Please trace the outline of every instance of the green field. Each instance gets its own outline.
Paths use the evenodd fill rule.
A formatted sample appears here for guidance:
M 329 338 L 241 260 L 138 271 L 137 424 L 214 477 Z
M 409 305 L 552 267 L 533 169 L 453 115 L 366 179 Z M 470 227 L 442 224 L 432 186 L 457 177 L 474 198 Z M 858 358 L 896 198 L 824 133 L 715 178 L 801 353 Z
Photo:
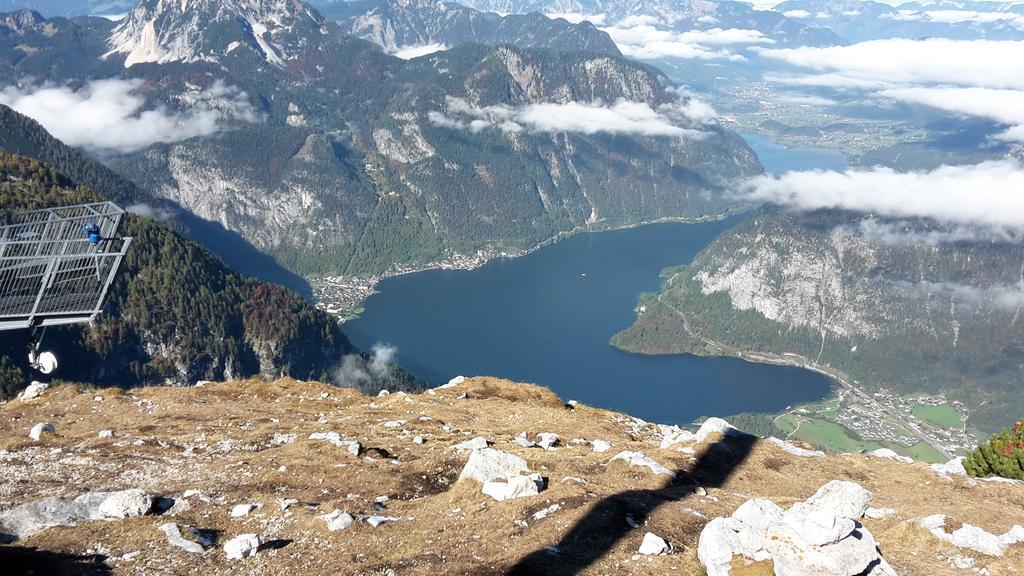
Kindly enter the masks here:
M 963 427 L 964 423 L 962 416 L 952 406 L 946 405 L 929 405 L 917 404 L 912 407 L 912 414 L 916 417 L 941 427 L 959 429 Z
M 930 446 L 922 442 L 909 447 L 900 444 L 884 443 L 859 439 L 848 429 L 838 424 L 817 418 L 787 414 L 778 419 L 777 426 L 788 434 L 792 434 L 791 438 L 805 442 L 823 451 L 837 453 L 858 453 L 884 447 L 892 449 L 901 455 L 910 457 L 916 460 L 929 463 L 944 462 L 945 458 Z M 801 424 L 797 430 L 797 421 Z

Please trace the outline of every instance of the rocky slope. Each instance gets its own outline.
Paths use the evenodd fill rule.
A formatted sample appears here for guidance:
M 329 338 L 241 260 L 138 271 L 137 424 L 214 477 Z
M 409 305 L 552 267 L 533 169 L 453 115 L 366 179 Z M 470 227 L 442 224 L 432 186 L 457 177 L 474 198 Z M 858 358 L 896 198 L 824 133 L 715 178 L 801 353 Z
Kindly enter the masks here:
M 6 567 L 90 574 L 208 573 L 467 574 L 721 574 L 730 557 L 733 575 L 787 574 L 810 573 L 804 563 L 821 561 L 846 567 L 831 574 L 1018 575 L 1024 563 L 1022 485 L 972 480 L 955 474 L 955 466 L 934 469 L 877 455 L 822 455 L 780 442 L 736 435 L 723 421 L 711 420 L 696 434 L 577 404 L 567 405 L 545 389 L 478 377 L 418 395 L 393 394 L 374 398 L 320 384 L 291 381 L 209 384 L 201 388 L 79 391 L 66 386 L 48 390 L 35 399 L 0 404 L 0 531 L 14 541 L 0 547 Z M 53 432 L 40 431 L 30 439 L 30 427 L 49 422 Z M 759 527 L 781 538 L 765 545 Z M 757 561 L 734 555 L 746 546 Z M 44 528 L 74 520 L 75 526 Z M 42 498 L 50 514 L 40 517 Z
M 464 43 L 478 43 L 492 45 L 509 45 L 526 48 L 543 47 L 563 51 L 581 51 L 619 55 L 618 47 L 607 34 L 588 22 L 573 24 L 563 20 L 550 19 L 538 13 L 502 15 L 474 10 L 456 3 L 437 0 L 366 0 L 333 4 L 324 7 L 324 13 L 336 19 L 341 27 L 348 33 L 373 42 L 393 53 L 404 47 L 434 45 L 449 47 Z
M 1018 320 L 1022 303 L 1021 282 L 1024 271 L 1024 252 L 1017 243 L 924 222 L 892 222 L 872 217 L 833 212 L 798 214 L 769 208 L 717 239 L 688 266 L 666 272 L 671 284 L 658 296 L 645 301 L 648 307 L 629 331 L 617 337 L 618 343 L 630 349 L 651 352 L 741 353 L 746 352 L 793 356 L 839 372 L 868 390 L 886 389 L 901 392 L 943 392 L 964 402 L 972 410 L 969 425 L 990 432 L 1001 428 L 1024 408 L 1015 387 L 1023 360 L 1024 326 Z
M 33 84 L 40 79 L 77 86 L 94 79 L 111 77 L 136 82 L 146 110 L 159 108 L 183 115 L 215 114 L 221 119 L 214 133 L 122 154 L 103 152 L 108 162 L 150 191 L 215 227 L 221 226 L 299 272 L 370 274 L 488 251 L 522 250 L 562 233 L 582 228 L 625 225 L 665 217 L 697 217 L 724 212 L 731 205 L 721 194 L 724 181 L 761 170 L 755 157 L 739 136 L 719 127 L 709 110 L 677 92 L 659 71 L 620 57 L 592 53 L 468 45 L 407 62 L 388 55 L 376 45 L 352 37 L 305 5 L 291 2 L 221 3 L 206 0 L 184 4 L 147 0 L 119 25 L 102 19 L 43 20 L 29 13 L 12 16 L 19 25 L 0 29 L 0 82 Z M 196 27 L 206 19 L 217 25 Z

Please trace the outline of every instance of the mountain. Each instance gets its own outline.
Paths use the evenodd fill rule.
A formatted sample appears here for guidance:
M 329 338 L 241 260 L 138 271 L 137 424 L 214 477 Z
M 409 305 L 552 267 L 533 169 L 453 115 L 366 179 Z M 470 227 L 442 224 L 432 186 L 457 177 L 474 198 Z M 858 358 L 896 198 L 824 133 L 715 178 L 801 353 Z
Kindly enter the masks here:
M 645 308 L 632 328 L 616 337 L 616 343 L 630 350 L 663 353 L 735 354 L 806 363 L 831 371 L 869 392 L 940 393 L 963 403 L 969 415 L 968 426 L 988 432 L 996 431 L 1024 410 L 1018 387 L 1020 370 L 1024 367 L 1024 324 L 1017 321 L 1021 310 L 1021 272 L 1024 268 L 1024 251 L 1018 243 L 966 236 L 946 243 L 940 239 L 956 232 L 926 221 L 892 222 L 868 216 L 829 211 L 801 214 L 768 207 L 738 227 L 720 236 L 688 265 L 666 271 L 671 278 L 664 292 L 644 300 Z
M 65 16 L 103 15 L 116 16 L 126 14 L 137 5 L 137 0 L 0 0 L 0 11 L 14 11 L 24 9 L 35 10 L 47 16 Z
M 414 388 L 417 383 L 398 367 L 376 364 L 378 371 L 365 368 L 374 361 L 353 348 L 334 320 L 285 288 L 244 278 L 232 272 L 206 250 L 152 219 L 129 215 L 120 233 L 135 238 L 106 300 L 104 313 L 90 327 L 49 329 L 43 343 L 63 360 L 59 378 L 110 386 L 130 387 L 145 384 L 193 385 L 197 380 L 290 375 L 302 378 L 331 379 L 347 366 L 345 374 L 362 373 L 366 378 L 348 379 L 344 384 L 357 384 L 371 391 L 383 388 Z M 38 124 L 0 105 L 0 210 L 14 210 L 97 201 L 105 198 L 93 190 L 107 190 L 121 202 L 139 202 L 148 199 L 135 185 L 49 136 Z M 5 332 L 0 339 L 0 396 L 9 397 L 26 385 L 31 374 L 24 362 L 27 332 Z M 159 211 L 154 207 L 135 203 L 134 212 L 154 214 Z
M 536 13 L 522 15 L 512 14 L 504 16 L 492 13 L 480 12 L 455 3 L 435 0 L 363 0 L 326 5 L 323 9 L 325 14 L 336 19 L 345 32 L 373 42 L 393 53 L 404 47 L 436 45 L 453 46 L 465 43 L 477 43 L 491 45 L 508 45 L 524 48 L 539 47 L 565 51 L 581 51 L 620 56 L 618 48 L 608 35 L 587 21 L 575 24 L 559 19 L 551 19 Z
M 36 399 L 0 404 L 0 452 L 8 463 L 1 481 L 0 534 L 13 541 L 0 549 L 11 573 L 130 575 L 158 570 L 176 574 L 329 574 L 425 576 L 443 574 L 726 574 L 800 574 L 885 575 L 1014 574 L 1024 561 L 1021 520 L 1024 485 L 965 477 L 959 461 L 935 467 L 892 459 L 887 453 L 827 455 L 775 438 L 762 439 L 741 434 L 719 419 L 710 419 L 695 433 L 576 403 L 570 408 L 547 389 L 488 378 L 470 378 L 445 390 L 373 397 L 309 381 L 213 383 L 191 389 L 77 390 L 69 386 L 52 387 Z M 760 549 L 765 532 L 804 535 Z M 50 423 L 55 431 L 30 441 L 27 430 L 35 423 Z M 505 501 L 507 479 L 522 488 Z M 549 450 L 533 445 L 545 438 L 556 443 Z M 234 559 L 223 549 L 245 551 Z
M 760 10 L 745 2 L 700 0 L 466 0 L 461 3 L 478 10 L 507 14 L 523 14 L 535 12 L 550 14 L 572 14 L 595 17 L 611 26 L 629 18 L 649 18 L 660 27 L 682 32 L 695 30 L 726 29 L 756 29 L 775 42 L 786 45 L 830 45 L 843 43 L 843 39 L 827 28 L 818 27 L 816 23 L 802 21 L 798 18 L 789 18 L 776 11 Z
M 376 45 L 345 34 L 335 24 L 304 5 L 266 0 L 250 3 L 189 2 L 185 11 L 157 0 L 146 0 L 119 25 L 99 18 L 46 20 L 17 32 L 0 30 L 0 83 L 30 83 L 39 78 L 80 86 L 97 77 L 133 82 L 146 107 L 185 115 L 214 110 L 222 119 L 216 132 L 123 154 L 106 153 L 105 161 L 172 205 L 241 237 L 301 274 L 376 274 L 487 253 L 524 250 L 573 230 L 627 225 L 669 217 L 702 217 L 721 214 L 732 207 L 720 192 L 731 178 L 761 171 L 755 156 L 738 135 L 719 127 L 706 107 L 677 92 L 659 70 L 614 55 L 504 46 L 463 45 L 409 62 L 388 55 Z M 238 260 L 221 242 L 209 242 L 229 261 Z M 155 46 L 125 39 L 145 39 L 151 25 Z M 204 17 L 220 24 L 196 28 Z
M 827 27 L 846 39 L 852 41 L 867 41 L 872 39 L 938 37 L 954 39 L 1017 40 L 1024 38 L 1024 12 L 1010 11 L 1024 6 L 1013 7 L 995 2 L 948 2 L 929 4 L 909 3 L 897 6 L 866 0 L 787 0 L 772 9 L 790 17 L 801 16 L 817 26 Z

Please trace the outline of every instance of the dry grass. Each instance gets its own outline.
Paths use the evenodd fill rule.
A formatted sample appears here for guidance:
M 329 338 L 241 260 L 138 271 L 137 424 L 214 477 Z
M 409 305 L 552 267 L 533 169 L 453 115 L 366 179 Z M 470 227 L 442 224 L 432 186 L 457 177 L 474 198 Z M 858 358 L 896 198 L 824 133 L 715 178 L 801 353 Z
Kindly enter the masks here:
M 0 501 L 12 505 L 51 495 L 75 496 L 89 490 L 143 488 L 157 495 L 176 496 L 191 488 L 226 498 L 222 507 L 192 499 L 192 508 L 174 518 L 153 516 L 49 530 L 17 544 L 76 556 L 99 550 L 114 574 L 388 574 L 500 574 L 522 558 L 557 541 L 607 497 L 629 491 L 643 495 L 630 505 L 647 506 L 645 525 L 626 534 L 583 574 L 704 574 L 696 559 L 697 536 L 708 518 L 728 514 L 749 497 L 765 497 L 785 506 L 808 496 L 834 478 L 856 480 L 875 494 L 874 506 L 896 508 L 896 517 L 865 523 L 880 542 L 883 553 L 903 576 L 956 574 L 949 557 L 972 556 L 993 575 L 1018 574 L 1024 563 L 1024 544 L 1011 548 L 1002 560 L 973 555 L 945 545 L 905 520 L 937 513 L 999 533 L 1024 520 L 1024 486 L 940 479 L 920 464 L 908 465 L 854 455 L 799 459 L 761 442 L 721 487 L 707 489 L 712 499 L 665 489 L 663 479 L 609 460 L 618 450 L 639 450 L 686 476 L 695 459 L 681 452 L 660 449 L 649 427 L 634 431 L 623 416 L 582 406 L 570 410 L 548 390 L 483 377 L 435 394 L 373 398 L 321 384 L 290 381 L 213 384 L 200 389 L 151 388 L 129 391 L 105 390 L 80 393 L 69 387 L 56 388 L 29 404 L 14 400 L 0 408 Z M 499 449 L 518 454 L 549 479 L 549 488 L 539 496 L 499 503 L 481 494 L 476 484 L 454 482 L 466 459 L 447 447 L 474 436 L 485 436 Z M 220 549 L 197 557 L 169 547 L 156 527 L 169 520 L 217 531 L 223 540 L 248 531 L 285 545 L 241 562 L 228 562 Z M 339 507 L 354 515 L 371 513 L 376 496 L 389 496 L 387 513 L 403 520 L 375 528 L 360 522 L 341 532 L 329 533 L 319 516 Z M 352 456 L 329 443 L 306 440 L 311 432 L 334 430 L 372 450 L 372 460 Z M 510 441 L 522 431 L 558 433 L 566 444 L 553 451 L 520 448 Z M 635 558 L 640 541 L 648 529 L 671 541 L 678 553 L 664 557 Z M 44 420 L 54 423 L 58 432 L 35 444 L 26 436 L 30 426 Z M 573 438 L 610 440 L 614 447 L 609 453 L 595 454 L 588 445 L 568 444 Z M 736 575 L 770 575 L 770 565 L 736 562 Z M 230 506 L 244 502 L 262 503 L 263 507 L 244 518 L 229 518 Z M 296 434 L 296 442 L 270 445 L 273 434 Z M 282 513 L 277 498 L 297 498 L 301 503 Z M 536 521 L 534 513 L 557 502 L 562 508 Z M 98 439 L 97 431 L 110 428 L 118 434 L 114 439 Z M 400 428 L 385 428 L 384 421 L 407 420 Z M 135 550 L 143 553 L 132 562 L 119 559 Z M 427 439 L 422 446 L 411 441 L 417 434 Z

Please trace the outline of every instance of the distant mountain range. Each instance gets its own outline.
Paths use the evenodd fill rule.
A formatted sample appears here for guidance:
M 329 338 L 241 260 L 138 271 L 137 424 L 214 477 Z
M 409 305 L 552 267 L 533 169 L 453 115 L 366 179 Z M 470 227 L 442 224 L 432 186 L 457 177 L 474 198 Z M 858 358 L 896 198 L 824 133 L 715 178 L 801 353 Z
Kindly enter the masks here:
M 352 37 L 311 7 L 289 0 L 238 2 L 145 0 L 124 20 L 41 18 L 27 11 L 3 17 L 12 24 L 0 29 L 0 81 L 7 85 L 41 80 L 80 86 L 95 78 L 115 78 L 142 83 L 146 106 L 190 114 L 199 108 L 219 114 L 222 129 L 215 133 L 108 157 L 107 161 L 159 197 L 244 239 L 300 273 L 379 273 L 400 266 L 418 266 L 481 250 L 521 250 L 571 230 L 633 224 L 668 217 L 698 217 L 723 213 L 730 205 L 719 193 L 731 178 L 761 171 L 756 158 L 740 137 L 721 128 L 655 69 L 612 54 L 466 44 L 409 62 L 387 55 L 378 45 Z M 563 123 L 557 126 L 542 124 L 551 117 Z M 560 24 L 574 39 L 576 30 Z

